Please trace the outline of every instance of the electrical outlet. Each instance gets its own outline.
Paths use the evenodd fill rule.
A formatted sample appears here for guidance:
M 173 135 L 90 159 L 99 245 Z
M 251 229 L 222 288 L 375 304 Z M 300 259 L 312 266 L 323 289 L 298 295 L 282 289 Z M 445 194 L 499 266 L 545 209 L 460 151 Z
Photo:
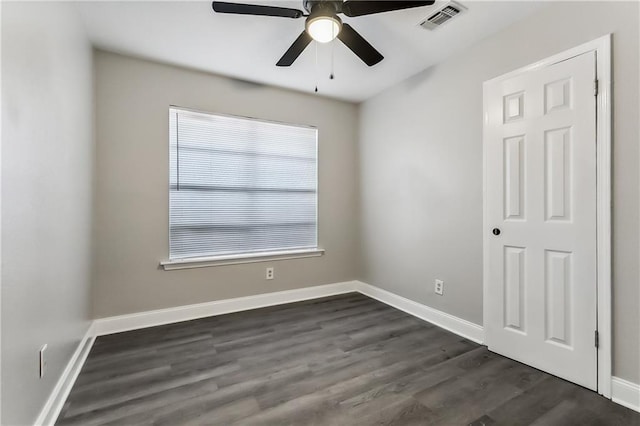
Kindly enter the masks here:
M 444 285 L 444 284 L 443 280 L 436 279 L 435 282 L 435 293 L 439 295 L 443 295 Z
M 266 274 L 265 278 L 268 280 L 270 280 L 274 279 L 274 267 L 270 267 L 266 268 Z
M 46 344 L 41 347 L 41 348 L 39 352 L 39 378 L 43 378 L 45 374 L 46 362 L 46 354 L 47 344 Z

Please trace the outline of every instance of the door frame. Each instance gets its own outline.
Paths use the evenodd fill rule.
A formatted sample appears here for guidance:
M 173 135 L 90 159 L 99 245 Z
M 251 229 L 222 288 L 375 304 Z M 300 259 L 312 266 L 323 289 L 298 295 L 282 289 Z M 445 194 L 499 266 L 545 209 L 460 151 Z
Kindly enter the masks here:
M 483 324 L 488 324 L 487 302 L 489 298 L 488 283 L 489 260 L 488 255 L 490 242 L 487 197 L 487 148 L 488 139 L 487 126 L 488 118 L 487 95 L 487 85 L 509 79 L 521 74 L 549 66 L 589 52 L 596 52 L 596 76 L 598 83 L 596 102 L 596 196 L 597 200 L 596 211 L 596 246 L 597 268 L 596 280 L 597 292 L 597 327 L 599 339 L 599 345 L 597 349 L 597 393 L 611 399 L 612 357 L 612 331 L 611 327 L 612 305 L 611 286 L 612 282 L 611 271 L 612 265 L 611 242 L 612 189 L 611 185 L 612 167 L 611 149 L 612 139 L 612 108 L 611 33 L 487 81 L 483 82 L 483 264 Z M 484 343 L 488 344 L 485 332 Z
M 1 248 L 2 234 L 2 177 L 1 157 L 2 149 L 2 102 L 0 102 L 0 379 L 2 376 L 2 346 L 1 342 L 2 328 L 2 286 L 2 252 Z M 2 60 L 1 49 L 2 51 L 1 34 L 0 36 L 0 99 L 2 99 L 2 77 L 1 79 L 2 71 Z M 2 394 L 1 390 L 2 386 L 0 386 L 0 425 L 2 422 Z M 2 2 L 0 2 L 0 23 L 2 20 Z

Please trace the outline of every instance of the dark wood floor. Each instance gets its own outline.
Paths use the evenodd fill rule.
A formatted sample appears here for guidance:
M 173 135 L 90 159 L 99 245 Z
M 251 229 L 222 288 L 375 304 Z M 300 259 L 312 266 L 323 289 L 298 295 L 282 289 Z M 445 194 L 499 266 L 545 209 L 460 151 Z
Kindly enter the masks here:
M 209 318 L 101 337 L 97 340 L 58 420 L 57 425 L 230 425 L 382 425 L 640 425 L 640 414 L 615 404 L 590 391 L 488 351 L 483 347 L 359 294 L 349 294 L 329 298 Z

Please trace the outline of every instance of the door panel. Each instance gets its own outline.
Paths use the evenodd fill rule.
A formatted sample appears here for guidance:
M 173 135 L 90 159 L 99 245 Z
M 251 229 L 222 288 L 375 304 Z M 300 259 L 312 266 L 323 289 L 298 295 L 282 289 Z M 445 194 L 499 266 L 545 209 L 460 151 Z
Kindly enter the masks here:
M 545 305 L 546 340 L 562 344 L 571 347 L 571 310 L 570 303 L 572 299 L 571 259 L 572 253 L 549 250 L 545 250 L 545 292 L 546 296 Z
M 597 353 L 594 340 L 596 320 L 596 101 L 593 91 L 595 77 L 595 53 L 591 52 L 505 80 L 488 82 L 485 88 L 485 187 L 486 215 L 490 228 L 485 230 L 488 272 L 485 334 L 489 349 L 593 389 L 597 386 Z M 492 233 L 492 228 L 500 228 L 499 236 Z
M 519 247 L 511 247 L 505 246 L 504 251 L 505 255 L 504 260 L 504 290 L 505 294 L 504 299 L 504 327 L 521 332 L 526 333 L 525 324 L 525 317 L 524 313 L 525 309 L 524 303 L 525 291 L 524 285 L 525 271 L 525 248 Z
M 545 131 L 545 202 L 546 220 L 570 220 L 571 196 L 571 172 L 570 168 L 571 152 L 571 127 Z
M 505 193 L 504 197 L 505 219 L 524 219 L 524 211 L 525 189 L 524 180 L 525 158 L 524 135 L 517 136 L 508 138 L 504 140 L 504 189 Z

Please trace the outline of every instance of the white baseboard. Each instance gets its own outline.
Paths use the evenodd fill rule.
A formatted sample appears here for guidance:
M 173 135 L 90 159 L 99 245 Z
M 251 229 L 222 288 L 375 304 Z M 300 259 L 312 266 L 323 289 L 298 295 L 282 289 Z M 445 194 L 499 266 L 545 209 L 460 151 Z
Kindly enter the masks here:
M 94 320 L 94 331 L 97 336 L 110 334 L 155 326 L 248 310 L 312 299 L 356 291 L 354 281 L 344 282 L 262 294 L 189 305 L 98 319 Z
M 482 344 L 484 339 L 484 332 L 483 327 L 476 324 L 419 303 L 371 285 L 361 282 L 357 282 L 356 286 L 356 290 L 363 294 L 431 323 L 477 343 Z
M 331 284 L 222 300 L 203 303 L 104 318 L 95 320 L 93 329 L 96 336 L 104 335 L 213 316 L 277 305 L 347 293 L 356 291 L 368 296 L 478 343 L 482 343 L 484 334 L 483 327 L 459 318 L 362 282 L 356 281 L 343 282 Z
M 95 338 L 91 325 L 70 359 L 35 422 L 35 426 L 45 426 L 54 425 L 79 374 L 93 345 Z
M 640 385 L 617 377 L 612 377 L 611 384 L 612 401 L 635 411 L 640 412 Z

